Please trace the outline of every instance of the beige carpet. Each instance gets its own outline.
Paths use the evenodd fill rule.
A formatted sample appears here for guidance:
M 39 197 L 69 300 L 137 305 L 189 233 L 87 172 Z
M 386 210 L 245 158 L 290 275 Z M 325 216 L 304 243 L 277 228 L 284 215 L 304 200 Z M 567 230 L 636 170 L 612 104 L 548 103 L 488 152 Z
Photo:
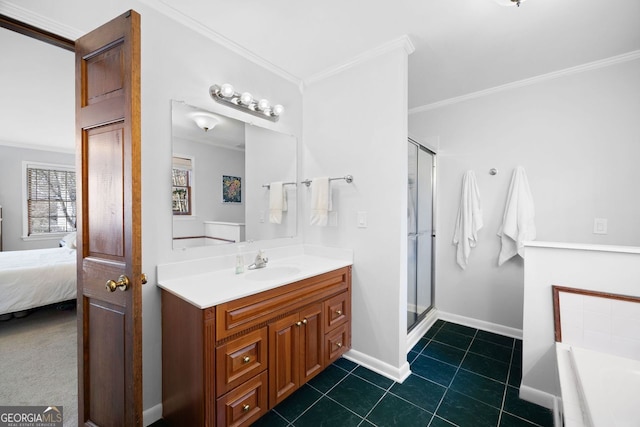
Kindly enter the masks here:
M 76 309 L 60 310 L 53 306 L 32 311 L 27 317 L 0 322 L 0 405 L 16 405 L 63 406 L 64 427 L 77 426 L 77 364 Z

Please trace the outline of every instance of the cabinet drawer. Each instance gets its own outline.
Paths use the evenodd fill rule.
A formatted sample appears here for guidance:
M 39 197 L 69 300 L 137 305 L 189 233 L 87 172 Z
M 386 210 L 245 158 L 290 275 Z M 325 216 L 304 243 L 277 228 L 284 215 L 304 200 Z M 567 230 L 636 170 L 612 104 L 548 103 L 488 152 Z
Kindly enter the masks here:
M 325 332 L 327 333 L 350 320 L 350 300 L 348 292 L 344 292 L 333 297 L 328 300 L 324 301 L 325 327 Z
M 266 369 L 268 352 L 267 343 L 267 328 L 265 327 L 230 341 L 216 348 L 216 395 L 220 396 L 252 377 Z
M 228 302 L 216 306 L 216 337 L 218 341 L 252 327 L 265 323 L 269 320 L 301 308 L 306 305 L 332 296 L 348 289 L 350 282 L 350 267 L 339 269 L 253 295 Z
M 346 323 L 338 327 L 333 331 L 325 335 L 325 366 L 327 366 L 336 360 L 350 348 L 350 323 Z
M 268 411 L 267 404 L 267 372 L 265 371 L 236 388 L 217 400 L 217 419 L 216 426 L 234 426 L 248 426 L 254 422 Z

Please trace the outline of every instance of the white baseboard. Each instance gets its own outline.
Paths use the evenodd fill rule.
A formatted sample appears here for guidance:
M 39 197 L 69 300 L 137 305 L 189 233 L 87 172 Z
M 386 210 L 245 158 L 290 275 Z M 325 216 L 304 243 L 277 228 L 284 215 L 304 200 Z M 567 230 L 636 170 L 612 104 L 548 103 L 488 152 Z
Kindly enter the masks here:
M 406 353 L 408 353 L 418 342 L 431 327 L 435 322 L 438 318 L 438 310 L 434 308 L 427 315 L 407 336 L 407 346 Z
M 401 384 L 411 373 L 409 364 L 406 360 L 399 368 L 395 367 L 377 359 L 352 349 L 346 353 L 343 357 L 377 373 Z
M 525 385 L 521 385 L 519 394 L 520 398 L 552 410 L 556 410 L 558 405 L 557 402 L 557 398 L 555 395 L 536 389 L 530 387 Z
M 514 338 L 521 339 L 523 335 L 522 330 L 480 320 L 445 312 L 439 311 L 438 318 L 443 320 L 448 321 L 494 333 Z
M 156 405 L 143 411 L 143 424 L 145 427 L 150 425 L 162 418 L 162 404 L 160 403 Z

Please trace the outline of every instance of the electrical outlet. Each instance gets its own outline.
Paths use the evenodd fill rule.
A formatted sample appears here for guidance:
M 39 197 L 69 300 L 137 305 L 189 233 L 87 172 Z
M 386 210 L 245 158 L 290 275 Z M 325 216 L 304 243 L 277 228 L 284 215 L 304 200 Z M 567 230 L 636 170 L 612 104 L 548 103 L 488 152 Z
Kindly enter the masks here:
M 607 219 L 603 218 L 594 218 L 594 223 L 593 234 L 599 234 L 606 235 L 607 233 Z

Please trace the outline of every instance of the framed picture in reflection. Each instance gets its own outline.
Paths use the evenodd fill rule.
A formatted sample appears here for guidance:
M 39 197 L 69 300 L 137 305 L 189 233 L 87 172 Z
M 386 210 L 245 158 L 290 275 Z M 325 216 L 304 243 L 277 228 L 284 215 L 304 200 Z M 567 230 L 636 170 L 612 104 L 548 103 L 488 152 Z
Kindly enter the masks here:
M 222 175 L 222 203 L 242 203 L 242 188 L 241 182 L 242 178 L 236 176 Z

